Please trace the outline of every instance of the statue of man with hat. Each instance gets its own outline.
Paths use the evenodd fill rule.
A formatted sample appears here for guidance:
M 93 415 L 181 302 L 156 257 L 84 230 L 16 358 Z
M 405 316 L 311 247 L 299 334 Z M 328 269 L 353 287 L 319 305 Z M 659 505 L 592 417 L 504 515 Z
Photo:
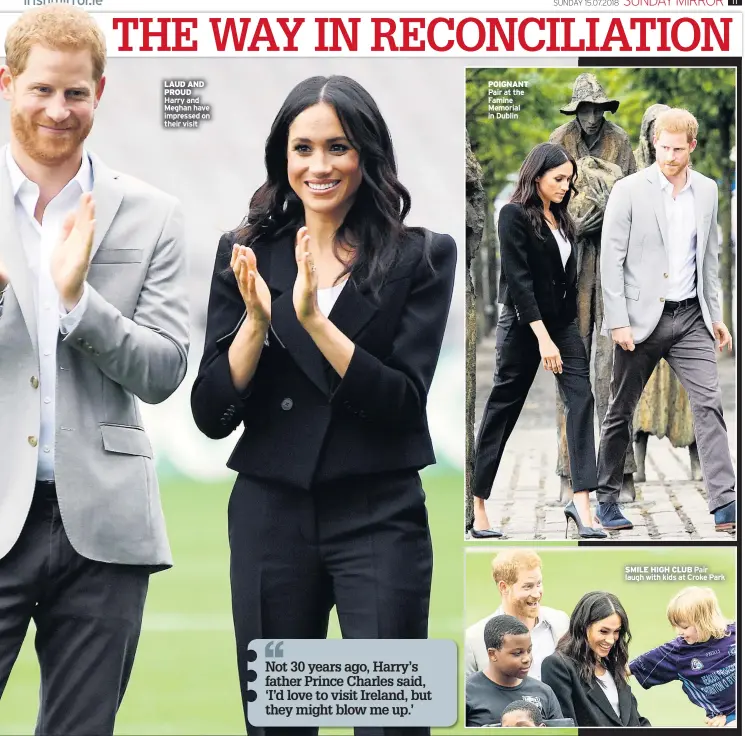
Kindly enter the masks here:
M 618 125 L 605 119 L 605 111 L 615 113 L 620 105 L 618 100 L 608 98 L 594 74 L 582 73 L 575 80 L 571 101 L 559 110 L 562 114 L 574 116 L 574 119 L 556 129 L 550 136 L 550 142 L 563 145 L 576 161 L 590 155 L 617 165 L 625 176 L 636 172 L 636 163 L 628 134 Z
M 578 325 L 589 357 L 594 331 L 596 343 L 594 365 L 594 391 L 598 420 L 601 425 L 608 407 L 613 357 L 613 342 L 601 332 L 603 314 L 602 293 L 599 268 L 600 237 L 606 202 L 615 181 L 637 171 L 634 154 L 628 134 L 618 125 L 604 118 L 606 112 L 615 113 L 621 102 L 608 97 L 594 74 L 585 72 L 579 75 L 574 83 L 571 101 L 559 110 L 562 114 L 574 116 L 572 120 L 553 131 L 549 140 L 565 147 L 577 163 L 579 175 L 576 185 L 579 193 L 576 204 L 582 214 L 577 223 L 578 285 Z M 556 471 L 561 478 L 562 498 L 571 498 L 571 486 L 566 438 L 566 423 L 562 399 L 557 391 L 558 462 Z M 634 500 L 633 474 L 636 469 L 631 442 L 627 451 L 621 497 L 625 501 Z

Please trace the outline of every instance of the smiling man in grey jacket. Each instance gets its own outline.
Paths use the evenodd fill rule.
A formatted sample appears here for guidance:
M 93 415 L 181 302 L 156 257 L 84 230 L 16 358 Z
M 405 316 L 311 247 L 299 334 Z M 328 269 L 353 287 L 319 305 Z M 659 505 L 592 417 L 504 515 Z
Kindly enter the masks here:
M 170 566 L 171 561 L 150 444 L 143 428 L 137 398 L 152 404 L 164 401 L 178 386 L 186 372 L 188 329 L 182 220 L 177 200 L 135 179 L 112 171 L 83 146 L 104 88 L 105 44 L 102 32 L 85 12 L 62 5 L 50 5 L 24 14 L 6 33 L 6 65 L 0 69 L 0 91 L 11 109 L 10 145 L 0 150 L 0 436 L 0 696 L 32 619 L 35 624 L 42 685 L 36 733 L 109 735 L 133 666 L 150 572 Z
M 492 577 L 500 593 L 501 605 L 494 612 L 467 628 L 465 638 L 465 675 L 488 668 L 489 660 L 484 640 L 485 625 L 495 616 L 513 616 L 524 624 L 530 632 L 532 645 L 532 662 L 529 675 L 540 680 L 542 660 L 554 652 L 556 644 L 569 627 L 569 617 L 565 612 L 542 605 L 543 583 L 540 557 L 533 550 L 522 548 L 502 551 L 492 560 Z
M 734 532 L 736 527 L 735 475 L 729 450 L 718 378 L 715 348 L 732 350 L 732 337 L 723 321 L 719 299 L 717 210 L 718 192 L 717 183 L 690 168 L 690 154 L 695 150 L 698 122 L 689 111 L 670 108 L 656 118 L 654 132 L 656 160 L 649 168 L 618 181 L 611 191 L 604 218 L 601 242 L 601 275 L 604 304 L 604 326 L 615 342 L 611 401 L 602 425 L 598 461 L 597 520 L 608 530 L 632 528 L 631 522 L 622 515 L 618 502 L 631 418 L 647 381 L 661 357 L 666 359 L 686 390 L 693 414 L 695 435 L 716 531 Z

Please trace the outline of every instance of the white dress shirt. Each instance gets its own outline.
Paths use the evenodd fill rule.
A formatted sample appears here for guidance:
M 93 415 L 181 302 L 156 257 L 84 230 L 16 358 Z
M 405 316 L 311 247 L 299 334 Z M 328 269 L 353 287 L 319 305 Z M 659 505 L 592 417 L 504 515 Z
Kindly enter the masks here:
M 691 184 L 691 178 L 686 170 L 686 183 L 674 199 L 673 196 L 674 186 L 666 177 L 658 165 L 659 174 L 665 211 L 667 230 L 669 279 L 666 300 L 679 301 L 696 296 L 696 255 L 697 237 L 694 193 Z
M 604 693 L 615 713 L 620 717 L 619 696 L 617 686 L 611 673 L 607 669 L 601 677 L 595 676 L 601 684 Z
M 36 306 L 40 368 L 39 387 L 41 402 L 41 418 L 37 480 L 54 480 L 56 373 L 56 355 L 58 336 L 73 331 L 82 317 L 88 302 L 88 290 L 86 284 L 82 299 L 69 314 L 63 307 L 51 275 L 51 255 L 58 240 L 62 224 L 67 214 L 77 209 L 81 194 L 93 190 L 93 173 L 88 153 L 83 153 L 81 165 L 76 175 L 45 207 L 41 224 L 33 216 L 39 196 L 39 187 L 25 176 L 12 157 L 10 146 L 6 146 L 5 156 L 15 200 L 15 219 L 32 276 Z

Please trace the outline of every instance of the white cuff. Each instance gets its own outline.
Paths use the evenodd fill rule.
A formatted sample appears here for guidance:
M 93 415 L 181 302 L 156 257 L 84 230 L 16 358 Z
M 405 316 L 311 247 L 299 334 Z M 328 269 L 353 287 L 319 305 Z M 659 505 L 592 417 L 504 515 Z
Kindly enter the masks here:
M 70 312 L 66 312 L 65 308 L 61 301 L 59 302 L 60 324 L 60 334 L 66 335 L 73 331 L 79 324 L 84 314 L 88 304 L 89 298 L 89 291 L 87 282 L 85 282 L 82 296 L 78 303 Z

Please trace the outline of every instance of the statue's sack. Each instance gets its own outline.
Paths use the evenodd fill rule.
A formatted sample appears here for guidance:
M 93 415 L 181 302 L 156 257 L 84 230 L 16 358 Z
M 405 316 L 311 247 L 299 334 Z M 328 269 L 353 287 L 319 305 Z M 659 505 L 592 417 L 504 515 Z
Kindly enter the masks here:
M 602 206 L 600 210 L 604 211 L 608 195 L 614 183 L 623 176 L 621 168 L 617 165 L 593 156 L 584 156 L 577 161 L 578 175 L 575 185 L 579 193 L 571 199 L 568 208 L 570 214 L 576 221 L 582 218 L 598 207 L 592 192 L 602 193 L 601 200 Z

